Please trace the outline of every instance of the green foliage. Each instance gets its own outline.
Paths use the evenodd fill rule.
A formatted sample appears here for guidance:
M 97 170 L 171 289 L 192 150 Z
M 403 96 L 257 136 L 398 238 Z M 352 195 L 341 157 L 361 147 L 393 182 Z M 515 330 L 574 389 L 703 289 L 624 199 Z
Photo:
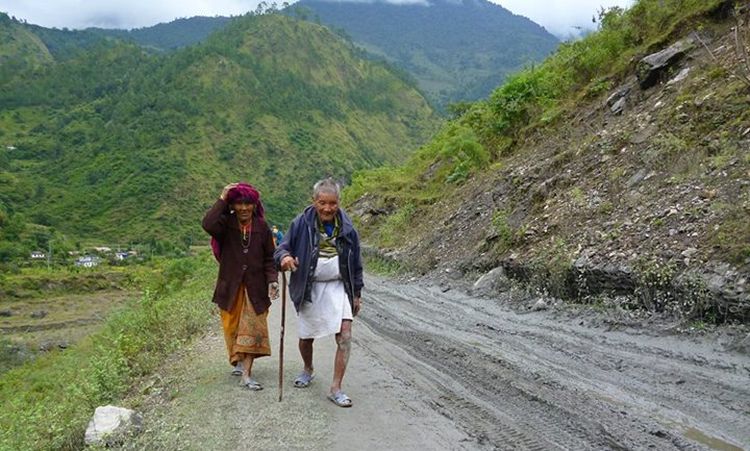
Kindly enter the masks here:
M 52 353 L 27 365 L 11 370 L 0 377 L 0 449 L 80 449 L 83 445 L 83 431 L 96 406 L 119 399 L 135 377 L 151 371 L 204 327 L 210 319 L 210 289 L 215 272 L 215 263 L 206 256 L 199 260 L 184 260 L 164 263 L 152 269 L 154 274 L 163 274 L 156 286 L 146 290 L 142 298 L 110 317 L 103 329 L 84 342 L 64 352 Z M 176 291 L 165 291 L 165 287 Z
M 453 171 L 447 176 L 446 181 L 450 183 L 456 183 L 464 181 L 472 169 L 485 167 L 489 160 L 489 154 L 482 144 L 480 144 L 474 131 L 467 127 L 457 126 L 450 129 L 446 138 L 441 144 L 440 157 L 448 159 L 453 163 L 454 167 Z
M 496 210 L 492 216 L 492 226 L 496 236 L 497 243 L 495 246 L 495 251 L 497 254 L 501 254 L 512 248 L 514 245 L 519 244 L 524 230 L 515 230 L 510 224 L 508 219 L 509 213 L 505 210 Z
M 407 204 L 398 209 L 394 214 L 390 215 L 380 230 L 379 239 L 379 244 L 383 247 L 396 247 L 409 238 L 410 225 L 416 211 L 415 207 L 411 204 Z
M 750 261 L 750 223 L 747 219 L 750 212 L 750 203 L 746 194 L 744 203 L 740 209 L 732 212 L 725 219 L 711 234 L 708 241 L 722 250 L 729 261 L 738 265 L 743 265 Z
M 385 257 L 380 254 L 372 253 L 363 253 L 363 263 L 369 273 L 379 274 L 385 276 L 403 275 L 403 273 L 406 269 L 402 264 L 395 260 Z

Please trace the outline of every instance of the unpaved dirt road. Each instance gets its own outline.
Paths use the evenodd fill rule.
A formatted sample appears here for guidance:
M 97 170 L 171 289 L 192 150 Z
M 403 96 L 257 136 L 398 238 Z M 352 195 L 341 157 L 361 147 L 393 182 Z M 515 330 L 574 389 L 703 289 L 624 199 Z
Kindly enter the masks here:
M 176 449 L 380 449 L 491 450 L 714 449 L 725 450 L 750 449 L 750 355 L 725 351 L 717 337 L 695 338 L 648 332 L 645 328 L 619 331 L 583 325 L 581 318 L 573 319 L 550 312 L 516 313 L 501 299 L 474 298 L 459 292 L 367 277 L 362 316 L 355 322 L 353 352 L 344 387 L 355 403 L 351 409 L 338 408 L 325 399 L 331 375 L 333 339 L 320 340 L 315 349 L 316 380 L 309 389 L 292 389 L 291 382 L 301 366 L 296 348 L 294 309 L 288 309 L 283 402 L 277 402 L 278 355 L 256 362 L 255 375 L 267 388 L 257 393 L 242 391 L 230 374 L 218 328 L 189 350 L 147 393 L 130 399 L 145 410 L 145 431 L 125 448 Z M 278 346 L 279 302 L 273 305 L 270 324 L 274 346 Z M 167 400 L 153 404 L 154 392 Z

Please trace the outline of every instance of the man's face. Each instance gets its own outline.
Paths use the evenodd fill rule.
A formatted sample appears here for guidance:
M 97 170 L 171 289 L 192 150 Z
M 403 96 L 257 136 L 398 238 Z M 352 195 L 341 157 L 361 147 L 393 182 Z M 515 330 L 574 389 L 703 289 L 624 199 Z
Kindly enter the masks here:
M 318 215 L 322 222 L 332 222 L 338 210 L 338 198 L 335 194 L 329 193 L 321 193 L 313 199 L 313 203 Z

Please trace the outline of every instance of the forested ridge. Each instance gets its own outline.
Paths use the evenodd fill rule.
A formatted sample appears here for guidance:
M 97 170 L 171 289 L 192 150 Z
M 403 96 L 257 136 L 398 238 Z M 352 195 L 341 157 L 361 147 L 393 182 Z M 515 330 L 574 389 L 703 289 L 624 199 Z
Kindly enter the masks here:
M 357 45 L 405 70 L 418 81 L 420 87 L 432 102 L 442 108 L 459 101 L 473 101 L 485 97 L 510 75 L 545 58 L 559 45 L 558 39 L 543 28 L 525 17 L 516 15 L 499 5 L 483 0 L 467 0 L 455 1 L 443 0 L 398 4 L 383 1 L 363 2 L 334 2 L 322 0 L 303 0 L 284 10 L 290 15 L 319 21 L 350 37 Z
M 15 61 L 16 70 L 6 74 L 0 92 L 0 178 L 0 219 L 4 225 L 0 243 L 0 259 L 11 260 L 25 254 L 31 248 L 44 248 L 50 238 L 72 245 L 100 240 L 122 243 L 149 242 L 163 249 L 178 248 L 205 240 L 198 220 L 226 182 L 243 179 L 260 188 L 271 220 L 283 224 L 306 202 L 311 182 L 328 174 L 345 180 L 356 169 L 402 160 L 433 132 L 437 119 L 419 92 L 383 65 L 361 59 L 351 45 L 320 26 L 275 14 L 249 15 L 236 18 L 201 44 L 166 54 L 155 54 L 137 45 L 110 38 L 101 39 L 83 51 L 54 59 L 30 26 L 6 19 L 1 32 L 7 35 L 0 50 L 7 61 Z

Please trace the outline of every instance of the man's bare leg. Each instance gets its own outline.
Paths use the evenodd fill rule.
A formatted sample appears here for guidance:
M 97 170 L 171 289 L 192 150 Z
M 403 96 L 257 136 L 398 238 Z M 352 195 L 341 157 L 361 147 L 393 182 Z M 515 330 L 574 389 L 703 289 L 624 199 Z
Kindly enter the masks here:
M 313 367 L 313 345 L 314 339 L 299 339 L 299 350 L 303 361 L 304 367 L 304 372 L 308 374 L 308 375 L 312 375 L 314 370 Z
M 333 380 L 330 391 L 331 393 L 335 393 L 341 390 L 342 382 L 348 362 L 350 354 L 351 342 L 352 332 L 351 334 L 352 320 L 342 320 L 341 331 L 336 335 L 337 349 L 335 354 Z

